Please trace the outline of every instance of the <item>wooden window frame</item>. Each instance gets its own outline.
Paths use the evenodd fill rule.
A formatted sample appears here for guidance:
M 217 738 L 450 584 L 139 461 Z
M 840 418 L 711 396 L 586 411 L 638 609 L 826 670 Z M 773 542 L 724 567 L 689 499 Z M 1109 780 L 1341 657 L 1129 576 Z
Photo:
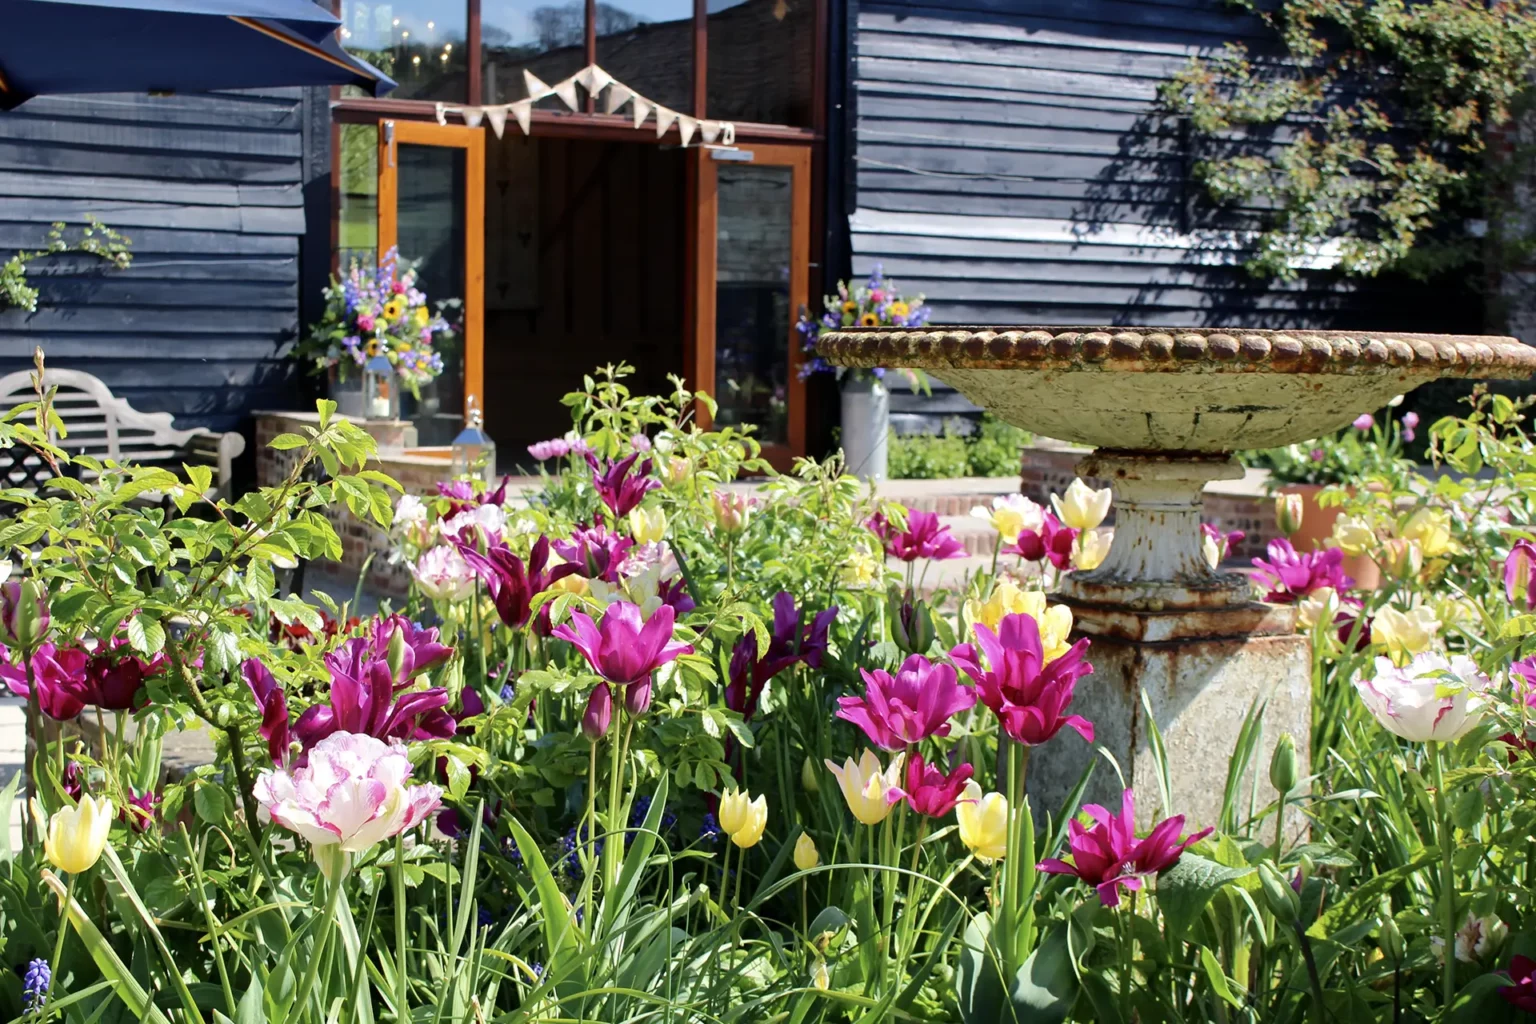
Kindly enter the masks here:
M 484 408 L 484 314 L 485 134 L 483 129 L 387 119 L 380 122 L 378 138 L 378 251 L 381 257 L 398 243 L 398 163 L 395 152 L 401 143 L 465 150 L 465 232 L 463 322 L 465 417 L 472 397 Z
M 789 470 L 795 458 L 806 453 L 806 385 L 799 372 L 803 361 L 803 348 L 796 325 L 799 311 L 810 303 L 812 198 L 816 193 L 812 176 L 812 149 L 805 146 L 757 144 L 738 147 L 753 152 L 752 165 L 788 167 L 792 173 L 789 298 L 790 321 L 785 342 L 788 348 L 788 379 L 786 391 L 787 444 L 763 444 L 763 456 L 778 469 Z M 716 299 L 718 256 L 718 162 L 709 150 L 699 149 L 688 165 L 690 314 L 685 323 L 684 366 L 689 389 L 713 394 L 716 388 Z M 701 402 L 695 409 L 696 420 L 704 430 L 713 426 L 707 409 Z

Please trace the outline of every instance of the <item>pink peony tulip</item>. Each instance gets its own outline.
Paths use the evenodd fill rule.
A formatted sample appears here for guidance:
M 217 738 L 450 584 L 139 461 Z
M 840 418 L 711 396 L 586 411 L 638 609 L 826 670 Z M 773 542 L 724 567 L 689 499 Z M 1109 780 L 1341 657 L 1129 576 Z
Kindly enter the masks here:
M 904 785 L 887 790 L 888 803 L 894 804 L 905 798 L 914 811 L 929 817 L 942 817 L 954 809 L 974 771 L 973 766 L 967 763 L 959 765 L 947 776 L 935 765 L 926 764 L 921 754 L 915 754 L 907 760 Z
M 879 512 L 866 523 L 881 540 L 888 555 L 910 563 L 920 558 L 943 560 L 965 557 L 966 552 L 962 543 L 952 535 L 948 526 L 941 525 L 937 513 L 909 509 L 906 514 L 907 526 L 906 531 L 897 531 Z
M 950 717 L 975 705 L 977 690 L 959 683 L 954 667 L 941 663 L 936 665 L 923 656 L 913 654 L 903 662 L 895 677 L 882 670 L 860 670 L 866 684 L 865 696 L 840 697 L 837 716 L 856 725 L 877 745 L 889 751 L 897 751 L 932 736 L 947 736 L 950 731 Z
M 1316 551 L 1298 552 L 1288 539 L 1280 538 L 1270 542 L 1267 548 L 1268 559 L 1253 558 L 1252 563 L 1259 570 L 1254 576 L 1270 591 L 1264 599 L 1271 603 L 1293 603 L 1319 588 L 1328 587 L 1341 595 L 1356 582 L 1344 573 L 1342 563 L 1344 552 L 1339 547 Z
M 1083 809 L 1097 824 L 1085 828 L 1076 818 L 1068 823 L 1071 864 L 1059 859 L 1046 859 L 1037 865 L 1038 870 L 1048 873 L 1073 875 L 1094 886 L 1103 906 L 1114 908 L 1120 904 L 1120 888 L 1133 891 L 1141 889 L 1143 877 L 1155 874 L 1173 865 L 1187 848 L 1213 831 L 1208 828 L 1181 840 L 1184 817 L 1180 815 L 1157 823 L 1145 839 L 1137 841 L 1134 835 L 1134 799 L 1132 789 L 1123 791 L 1121 814 L 1115 815 L 1099 804 L 1085 805 Z
M 980 622 L 974 628 L 981 654 L 970 644 L 959 645 L 950 652 L 951 660 L 977 683 L 981 700 L 997 717 L 1007 735 L 1028 746 L 1047 742 L 1064 726 L 1071 727 L 1091 743 L 1094 737 L 1094 726 L 1081 716 L 1063 714 L 1071 701 L 1077 680 L 1093 671 L 1083 657 L 1090 641 L 1081 638 L 1059 657 L 1046 664 L 1037 622 L 1028 614 L 1016 613 L 1003 617 L 996 633 Z
M 610 683 L 625 685 L 646 680 L 657 668 L 694 649 L 689 645 L 673 641 L 674 613 L 669 606 L 663 605 L 653 612 L 649 620 L 643 620 L 639 606 L 619 600 L 607 607 L 600 627 L 588 616 L 580 612 L 573 613 L 570 623 L 556 628 L 552 634 L 575 645 L 595 671 Z
M 265 770 L 254 784 L 254 795 L 260 807 L 260 815 L 301 836 L 317 849 L 336 845 L 345 853 L 359 853 L 420 823 L 441 804 L 442 789 L 432 784 L 411 785 L 412 767 L 404 748 L 397 740 L 388 744 L 372 736 L 339 732 L 324 738 L 310 751 L 307 765 L 292 770 Z

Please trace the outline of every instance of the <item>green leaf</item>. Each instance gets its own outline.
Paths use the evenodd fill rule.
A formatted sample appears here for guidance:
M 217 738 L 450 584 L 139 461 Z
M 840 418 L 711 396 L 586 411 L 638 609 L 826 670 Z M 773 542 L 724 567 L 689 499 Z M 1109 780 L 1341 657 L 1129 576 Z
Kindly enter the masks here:
M 1065 923 L 1057 923 L 1047 933 L 1015 975 L 1009 995 L 1018 1020 L 1030 1024 L 1059 1024 L 1066 1019 L 1078 995 L 1078 984 L 1067 940 L 1068 928 Z
M 164 648 L 166 637 L 165 631 L 159 621 L 141 612 L 134 615 L 128 621 L 126 632 L 130 644 L 134 649 L 147 656 L 157 654 Z
M 1006 997 L 998 953 L 990 940 L 992 924 L 990 915 L 982 912 L 967 924 L 959 953 L 956 975 L 956 997 L 963 1024 L 995 1024 L 1006 1019 L 1002 1005 Z M 864 944 L 873 944 L 867 937 Z
M 278 435 L 269 443 L 269 447 L 280 451 L 306 447 L 309 442 L 305 437 L 292 433 L 284 433 Z
M 1158 877 L 1157 888 L 1158 904 L 1163 914 L 1171 941 L 1181 940 L 1203 913 L 1211 898 L 1225 885 L 1252 873 L 1252 867 L 1227 867 L 1193 853 L 1186 851 L 1175 864 Z
M 1230 1005 L 1240 1009 L 1242 1005 L 1232 992 L 1225 974 L 1218 960 L 1209 948 L 1202 946 L 1200 950 L 1201 963 L 1211 984 L 1212 990 L 1217 996 Z
M 463 799 L 471 780 L 470 772 L 463 761 L 457 756 L 450 754 L 445 756 L 449 795 L 453 800 L 458 801 Z
M 224 791 L 213 784 L 198 785 L 194 792 L 194 805 L 197 815 L 208 824 L 217 826 L 223 824 L 228 815 L 228 800 Z

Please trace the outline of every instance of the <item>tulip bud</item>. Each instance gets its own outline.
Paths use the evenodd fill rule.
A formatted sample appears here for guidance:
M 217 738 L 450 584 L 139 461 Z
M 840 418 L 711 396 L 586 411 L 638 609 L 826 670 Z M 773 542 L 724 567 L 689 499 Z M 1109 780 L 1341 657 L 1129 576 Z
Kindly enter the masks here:
M 1294 925 L 1300 914 L 1300 897 L 1269 861 L 1259 863 L 1258 870 L 1263 895 L 1272 913 L 1282 922 L 1289 925 Z
M 110 800 L 84 795 L 76 806 L 66 806 L 55 812 L 49 820 L 44 839 L 44 853 L 48 860 L 60 870 L 73 874 L 83 873 L 96 863 L 105 847 L 115 811 Z
M 1422 569 L 1423 561 L 1422 549 L 1415 541 L 1399 537 L 1389 539 L 1383 543 L 1381 559 L 1384 567 L 1390 575 L 1399 580 L 1411 580 L 1417 577 Z
M 1528 610 L 1536 606 L 1536 545 L 1527 539 L 1516 542 L 1505 561 L 1504 574 L 1506 593 L 1509 602 L 1517 607 Z
M 4 631 L 3 641 L 30 653 L 45 638 L 51 627 L 51 620 L 46 599 L 46 593 L 33 578 L 20 581 L 8 581 L 0 586 L 0 630 Z
M 612 715 L 612 696 L 607 683 L 603 682 L 598 684 L 591 694 L 581 722 L 582 733 L 590 740 L 595 741 L 606 734 L 610 726 Z
M 819 794 L 820 790 L 819 777 L 812 758 L 808 756 L 802 762 L 801 777 L 802 787 L 808 793 L 814 795 Z
M 1394 918 L 1390 898 L 1383 897 L 1380 907 L 1381 923 L 1381 944 L 1388 957 L 1398 964 L 1406 956 L 1406 942 Z
M 888 598 L 888 611 L 893 640 L 905 653 L 920 654 L 927 652 L 937 638 L 931 612 L 926 603 L 908 594 L 904 600 L 894 588 Z
M 825 960 L 818 958 L 812 970 L 812 984 L 818 991 L 828 991 L 830 987 L 830 979 Z
M 1281 796 L 1288 794 L 1298 783 L 1297 759 L 1295 742 L 1291 733 L 1282 733 L 1274 750 L 1269 768 L 1269 776 L 1271 783 Z
M 793 860 L 797 868 L 802 871 L 808 871 L 818 866 L 820 862 L 819 852 L 814 842 L 808 833 L 802 832 L 796 842 L 793 853 Z
M 393 680 L 400 680 L 404 674 L 405 660 L 408 648 L 402 629 L 397 624 L 387 644 L 386 662 L 389 668 Z
M 647 675 L 644 679 L 628 684 L 624 689 L 625 708 L 630 715 L 637 717 L 644 714 L 648 709 L 651 703 L 653 683 L 653 675 Z
M 1295 493 L 1278 494 L 1275 503 L 1275 516 L 1278 530 L 1282 535 L 1291 536 L 1300 530 L 1304 517 L 1304 503 L 1302 495 Z
M 751 500 L 746 494 L 717 490 L 711 496 L 712 507 L 717 525 L 722 530 L 732 533 L 744 530 L 750 517 Z

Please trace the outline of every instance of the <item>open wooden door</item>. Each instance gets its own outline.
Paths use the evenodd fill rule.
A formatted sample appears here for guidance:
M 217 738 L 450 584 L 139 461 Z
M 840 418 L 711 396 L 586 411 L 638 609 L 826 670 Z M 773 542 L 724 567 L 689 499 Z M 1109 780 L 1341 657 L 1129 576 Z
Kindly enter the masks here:
M 484 409 L 484 314 L 485 146 L 483 129 L 384 119 L 379 130 L 378 249 L 381 254 L 397 247 L 401 259 L 418 265 L 418 284 L 434 308 L 443 300 L 457 300 L 459 306 L 444 309 L 449 321 L 462 323 L 462 328 L 439 352 L 444 362 L 443 374 L 423 391 L 420 402 L 404 396 L 405 416 L 417 425 L 419 445 L 448 445 L 462 428 L 471 396 Z
M 689 384 L 710 393 L 718 403 L 715 426 L 754 424 L 766 458 L 782 470 L 805 451 L 805 388 L 799 374 L 803 354 L 796 321 L 808 298 L 810 239 L 811 152 L 807 146 L 743 144 L 739 149 L 697 149 L 690 184 L 694 192 L 692 329 L 685 354 Z

